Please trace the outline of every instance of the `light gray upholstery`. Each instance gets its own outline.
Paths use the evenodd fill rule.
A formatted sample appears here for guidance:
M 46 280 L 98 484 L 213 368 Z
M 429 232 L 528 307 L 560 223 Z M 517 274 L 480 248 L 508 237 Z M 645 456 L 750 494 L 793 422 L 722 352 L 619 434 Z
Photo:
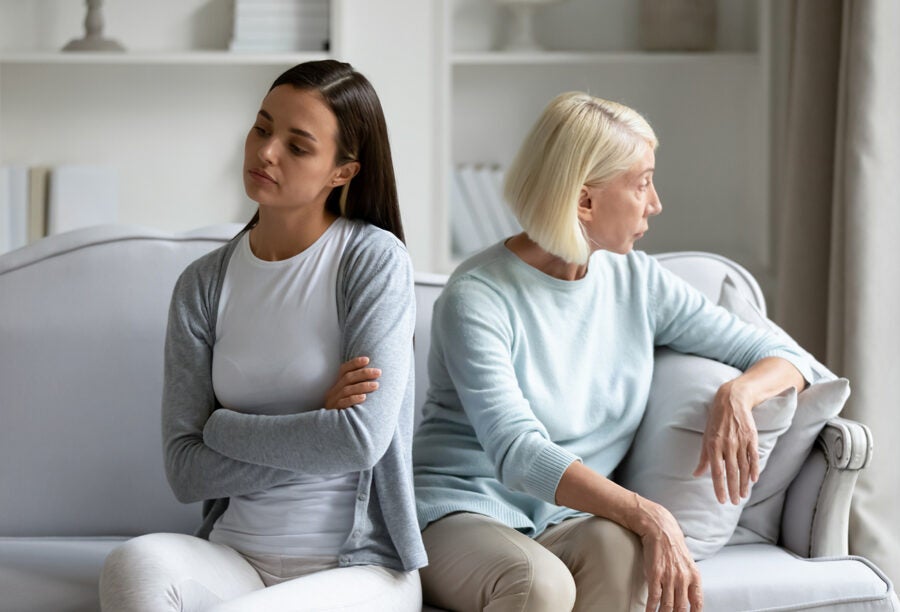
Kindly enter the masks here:
M 159 420 L 163 342 L 168 302 L 175 279 L 190 261 L 224 242 L 241 228 L 230 224 L 177 236 L 136 227 L 112 226 L 89 228 L 51 237 L 0 258 L 0 532 L 0 612 L 97 610 L 96 579 L 105 554 L 124 537 L 154 531 L 190 532 L 199 524 L 200 505 L 181 505 L 174 499 L 163 475 Z M 814 609 L 845 610 L 847 597 L 863 597 L 852 609 L 891 610 L 887 582 L 867 562 L 852 559 L 804 561 L 775 546 L 728 547 L 702 564 L 708 610 L 739 610 L 743 604 L 780 610 L 798 600 L 828 602 Z M 857 472 L 867 464 L 872 440 L 863 426 L 839 418 L 826 430 L 788 494 L 783 521 L 785 546 L 803 556 L 845 554 L 848 503 Z M 757 284 L 745 270 L 723 258 L 700 253 L 659 255 L 664 264 L 715 298 L 722 279 L 727 272 L 761 308 L 765 307 Z M 421 406 L 427 386 L 426 358 L 430 341 L 431 306 L 446 279 L 441 275 L 418 275 L 417 280 L 416 368 L 417 406 Z M 816 593 L 827 586 L 834 594 L 817 598 Z

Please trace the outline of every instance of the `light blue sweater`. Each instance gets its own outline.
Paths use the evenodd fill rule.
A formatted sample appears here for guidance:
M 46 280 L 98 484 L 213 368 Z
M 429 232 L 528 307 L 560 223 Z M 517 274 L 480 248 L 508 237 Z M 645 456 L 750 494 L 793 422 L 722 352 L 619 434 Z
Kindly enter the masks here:
M 652 376 L 654 348 L 657 344 L 716 359 L 743 370 L 765 356 L 783 357 L 795 365 L 808 381 L 812 378 L 805 358 L 775 337 L 745 323 L 718 306 L 642 252 L 618 255 L 603 251 L 593 254 L 586 277 L 574 282 L 553 278 L 526 264 L 500 243 L 464 262 L 451 277 L 434 308 L 431 351 L 428 365 L 431 384 L 424 408 L 424 420 L 413 442 L 418 519 L 421 527 L 451 512 L 466 511 L 487 515 L 533 536 L 561 520 L 581 513 L 554 504 L 555 494 L 562 473 L 577 459 L 601 474 L 609 476 L 628 450 L 644 412 Z

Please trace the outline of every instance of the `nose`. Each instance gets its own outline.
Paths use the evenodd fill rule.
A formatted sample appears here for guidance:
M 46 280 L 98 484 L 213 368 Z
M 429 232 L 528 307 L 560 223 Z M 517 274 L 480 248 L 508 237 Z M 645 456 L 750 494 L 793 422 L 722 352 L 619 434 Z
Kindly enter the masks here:
M 257 151 L 257 155 L 261 161 L 268 165 L 272 165 L 274 163 L 275 157 L 276 142 L 272 138 L 266 139 L 261 142 Z
M 662 205 L 654 184 L 652 190 L 651 199 L 648 205 L 648 216 L 654 216 L 659 215 L 662 211 Z

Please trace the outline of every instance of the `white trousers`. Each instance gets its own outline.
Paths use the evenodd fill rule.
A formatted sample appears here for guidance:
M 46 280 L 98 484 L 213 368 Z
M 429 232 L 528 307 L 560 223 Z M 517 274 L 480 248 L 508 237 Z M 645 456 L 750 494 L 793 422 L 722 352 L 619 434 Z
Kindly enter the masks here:
M 246 558 L 229 547 L 184 534 L 156 533 L 131 539 L 113 550 L 106 559 L 100 579 L 101 609 L 105 612 L 233 612 L 257 611 L 287 612 L 340 610 L 344 612 L 420 612 L 422 601 L 418 572 L 403 572 L 372 565 L 330 569 L 290 578 L 308 571 L 311 565 L 288 559 L 281 563 L 278 557 Z

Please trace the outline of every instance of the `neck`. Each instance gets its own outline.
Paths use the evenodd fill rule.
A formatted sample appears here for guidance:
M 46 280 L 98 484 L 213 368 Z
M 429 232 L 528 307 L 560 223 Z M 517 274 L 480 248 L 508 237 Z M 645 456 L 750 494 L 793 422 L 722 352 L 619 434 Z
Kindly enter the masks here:
M 580 265 L 567 262 L 543 249 L 525 233 L 521 233 L 508 240 L 505 244 L 507 248 L 527 264 L 552 277 L 568 281 L 579 280 L 586 275 L 588 268 L 587 264 Z
M 268 261 L 278 261 L 290 258 L 307 249 L 321 236 L 336 219 L 334 215 L 323 208 L 314 211 L 304 210 L 282 210 L 260 207 L 258 224 L 251 229 L 249 238 L 251 250 L 256 257 Z

